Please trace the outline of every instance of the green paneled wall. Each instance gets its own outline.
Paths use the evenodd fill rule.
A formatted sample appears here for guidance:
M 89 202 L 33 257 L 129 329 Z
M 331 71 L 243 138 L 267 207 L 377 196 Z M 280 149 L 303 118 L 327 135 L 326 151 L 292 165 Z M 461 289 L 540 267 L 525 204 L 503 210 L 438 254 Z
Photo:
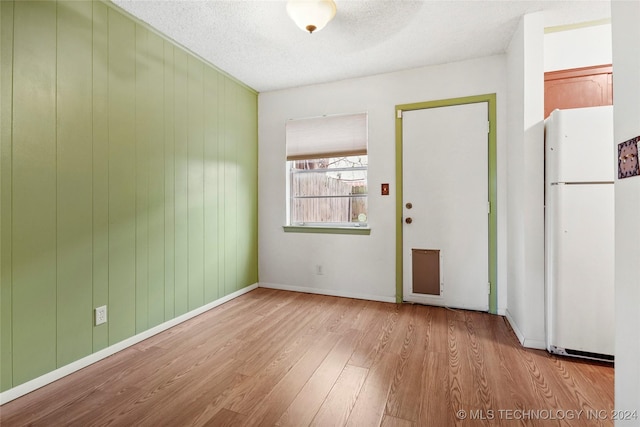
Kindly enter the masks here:
M 0 390 L 6 390 L 257 282 L 257 94 L 106 3 L 87 1 L 1 1 L 0 6 L 1 37 L 0 252 L 0 332 Z M 109 323 L 93 326 L 93 308 L 107 304 Z

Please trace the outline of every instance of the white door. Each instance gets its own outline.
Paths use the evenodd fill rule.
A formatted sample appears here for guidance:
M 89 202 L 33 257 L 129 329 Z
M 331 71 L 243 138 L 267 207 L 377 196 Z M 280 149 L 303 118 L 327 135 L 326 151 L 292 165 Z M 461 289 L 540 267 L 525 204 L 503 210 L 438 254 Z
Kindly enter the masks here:
M 405 301 L 477 310 L 487 311 L 489 306 L 488 182 L 488 104 L 484 102 L 403 112 L 403 292 Z M 440 292 L 434 295 L 414 292 L 412 249 L 436 250 L 440 255 L 440 266 L 439 270 Z

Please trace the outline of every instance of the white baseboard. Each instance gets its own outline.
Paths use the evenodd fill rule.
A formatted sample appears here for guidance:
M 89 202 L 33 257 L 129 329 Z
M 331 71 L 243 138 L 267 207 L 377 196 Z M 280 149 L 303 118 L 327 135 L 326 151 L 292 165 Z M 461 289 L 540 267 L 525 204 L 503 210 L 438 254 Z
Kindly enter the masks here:
M 349 298 L 375 301 L 392 303 L 396 303 L 395 297 L 388 297 L 365 294 L 352 293 L 347 291 L 327 289 L 311 288 L 299 286 L 284 285 L 271 283 L 260 282 L 258 287 L 273 289 L 297 292 L 316 294 Z
M 518 340 L 521 344 L 522 345 L 524 341 L 524 336 L 513 319 L 508 309 L 505 312 L 505 316 L 507 319 L 512 329 L 516 335 L 518 339 Z
M 191 311 L 108 347 L 62 367 L 27 382 L 0 393 L 0 405 L 4 404 L 53 382 L 127 348 L 196 316 L 257 288 L 258 284 L 256 283 Z
M 510 313 L 508 309 L 505 311 L 505 315 L 511 327 L 514 331 L 519 341 L 523 347 L 535 349 L 546 350 L 546 344 L 544 340 L 537 340 L 526 338 L 517 325 Z
M 546 350 L 546 344 L 544 340 L 538 340 L 530 339 L 526 338 L 524 343 L 522 345 L 527 348 L 542 350 Z

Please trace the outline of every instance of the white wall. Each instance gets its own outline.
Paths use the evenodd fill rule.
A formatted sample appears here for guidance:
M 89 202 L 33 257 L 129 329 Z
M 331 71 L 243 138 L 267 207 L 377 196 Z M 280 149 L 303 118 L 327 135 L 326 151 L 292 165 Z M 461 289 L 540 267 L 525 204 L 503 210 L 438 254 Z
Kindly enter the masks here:
M 497 92 L 498 134 L 497 145 L 498 183 L 498 310 L 503 313 L 506 307 L 506 110 L 506 64 L 504 55 L 337 82 L 259 94 L 259 275 L 261 285 L 273 285 L 317 292 L 391 301 L 395 299 L 395 200 L 395 105 Z M 283 233 L 286 218 L 285 195 L 286 172 L 285 165 L 285 120 L 294 118 L 367 111 L 369 115 L 369 223 L 372 229 L 371 236 Z M 380 183 L 391 183 L 391 196 L 380 196 Z M 323 264 L 324 275 L 315 275 L 316 264 Z
M 611 28 L 610 24 L 597 25 L 569 30 L 547 33 L 544 37 L 544 72 L 607 64 L 612 64 L 612 51 Z
M 634 410 L 640 411 L 640 222 L 640 176 L 615 181 L 616 250 L 616 328 L 615 407 L 619 410 Z M 620 1 L 612 1 L 614 104 L 614 144 L 620 143 L 640 134 L 640 24 L 640 2 Z M 616 422 L 616 425 L 640 425 L 639 420 L 632 422 Z
M 507 281 L 509 285 L 508 293 L 507 316 L 522 344 L 527 347 L 544 348 L 545 339 L 544 318 L 544 135 L 543 108 L 544 103 L 543 38 L 543 13 L 533 13 L 522 18 L 507 50 L 509 109 L 507 117 L 508 159 L 508 223 L 507 227 L 508 241 Z

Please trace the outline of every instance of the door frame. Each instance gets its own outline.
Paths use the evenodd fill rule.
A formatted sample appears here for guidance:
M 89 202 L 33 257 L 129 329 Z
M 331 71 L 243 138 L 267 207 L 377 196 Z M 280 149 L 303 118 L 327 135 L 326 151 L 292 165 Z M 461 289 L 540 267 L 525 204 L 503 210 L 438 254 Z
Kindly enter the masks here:
M 497 157 L 496 153 L 497 131 L 496 93 L 465 97 L 453 98 L 409 104 L 401 104 L 395 106 L 396 166 L 396 303 L 403 303 L 403 127 L 402 116 L 404 111 L 409 111 L 486 102 L 488 107 L 488 120 L 489 124 L 488 143 L 488 190 L 490 206 L 490 211 L 488 216 L 489 244 L 488 252 L 489 256 L 489 313 L 497 314 L 497 200 Z

